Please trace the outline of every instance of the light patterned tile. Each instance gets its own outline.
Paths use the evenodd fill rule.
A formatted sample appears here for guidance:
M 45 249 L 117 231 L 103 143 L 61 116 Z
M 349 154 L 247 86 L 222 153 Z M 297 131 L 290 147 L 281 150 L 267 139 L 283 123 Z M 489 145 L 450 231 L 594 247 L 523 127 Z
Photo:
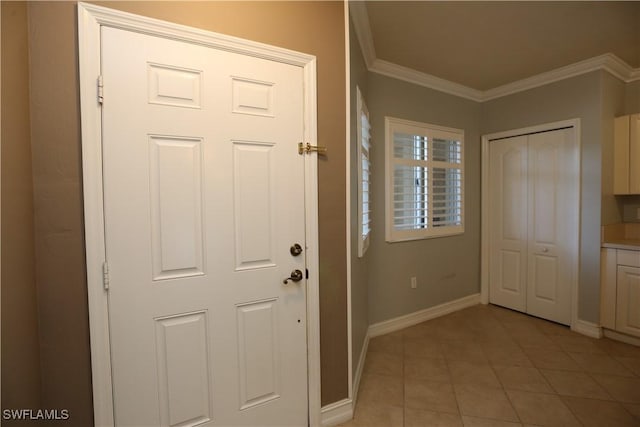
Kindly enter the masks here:
M 403 375 L 403 359 L 401 355 L 371 352 L 366 355 L 364 372 L 383 375 L 397 376 L 399 377 Z
M 462 415 L 502 420 L 507 421 L 519 421 L 515 411 L 504 392 L 501 388 L 484 387 L 473 385 L 463 384 L 461 385 L 455 385 L 455 390 L 456 396 Z
M 404 342 L 404 352 L 405 356 L 412 357 L 440 358 L 444 358 L 441 344 L 434 338 L 425 337 L 419 338 L 411 338 L 405 337 Z
M 457 414 L 446 413 L 422 410 L 407 408 L 405 411 L 405 427 L 463 427 L 462 418 Z
M 532 367 L 534 366 L 530 359 L 527 356 L 520 346 L 514 343 L 512 344 L 499 344 L 483 342 L 481 345 L 484 352 L 492 365 L 498 365 Z
M 384 353 L 391 354 L 403 355 L 403 335 L 400 333 L 393 333 L 375 337 L 370 339 L 368 346 L 368 352 Z
M 547 426 L 556 426 L 561 427 L 580 426 L 580 423 L 557 395 L 538 393 L 534 393 L 522 391 L 508 390 L 507 393 L 521 421 L 525 423 Z
M 608 375 L 596 374 L 592 374 L 592 376 L 599 384 L 603 386 L 608 393 L 615 399 L 621 402 L 630 403 L 640 403 L 640 378 L 632 378 Z
M 463 416 L 462 419 L 463 419 L 464 427 L 517 427 L 522 426 L 522 424 L 514 422 L 505 421 L 475 417 Z
M 561 395 L 588 398 L 611 400 L 612 398 L 606 390 L 587 374 L 582 372 L 577 372 L 550 370 L 542 370 L 542 373 L 553 388 L 555 392 Z
M 446 361 L 443 359 L 423 358 L 405 357 L 404 362 L 404 374 L 405 378 L 422 379 L 437 382 L 443 382 L 450 383 L 451 379 Z
M 638 427 L 638 420 L 625 409 L 620 403 L 608 401 L 571 397 L 564 397 L 563 400 L 570 409 L 584 426 L 589 427 L 616 426 L 614 427 Z
M 609 339 L 610 338 L 604 338 L 600 340 L 594 344 L 603 350 L 608 354 L 612 356 L 616 356 L 631 357 L 640 358 L 640 346 L 636 346 L 629 344 Z
M 612 357 L 608 355 L 603 354 L 568 353 L 578 364 L 581 368 L 590 373 L 605 374 L 623 376 L 633 376 L 633 373 Z
M 354 417 L 352 421 L 354 426 L 363 427 L 403 427 L 404 423 L 404 411 L 402 406 L 395 406 L 362 404 L 358 403 L 356 406 Z
M 639 426 L 640 424 L 640 404 L 634 404 L 624 403 L 623 405 L 628 412 L 638 419 Z
M 616 355 L 615 359 L 624 366 L 632 372 L 637 376 L 640 377 L 640 358 L 617 356 Z
M 358 393 L 358 404 L 370 405 L 369 404 L 375 405 L 378 404 L 394 406 L 403 406 L 403 381 L 402 377 L 397 377 L 365 373 L 362 377 Z
M 472 384 L 482 386 L 500 388 L 501 385 L 489 363 L 461 361 L 451 360 L 453 361 L 448 361 L 449 370 L 451 374 L 451 379 L 454 384 Z
M 551 335 L 550 338 L 563 350 L 567 352 L 577 353 L 598 354 L 606 354 L 604 350 L 595 344 L 596 339 L 580 336 Z
M 561 370 L 582 371 L 583 369 L 578 365 L 576 361 L 563 351 L 551 350 L 540 348 L 534 348 L 532 347 L 523 349 L 528 358 L 533 362 L 534 366 L 540 369 L 552 369 Z
M 405 379 L 405 385 L 404 398 L 405 408 L 417 409 L 449 413 L 458 414 L 458 408 L 452 385 L 448 383 L 442 383 L 411 379 Z
M 553 391 L 546 380 L 542 375 L 538 369 L 530 367 L 504 366 L 494 366 L 494 369 L 500 381 L 505 389 L 518 390 L 524 391 L 539 392 L 553 393 Z
M 456 342 L 441 342 L 442 353 L 447 360 L 454 360 L 478 362 L 487 362 L 488 360 L 481 346 L 473 342 L 458 341 Z

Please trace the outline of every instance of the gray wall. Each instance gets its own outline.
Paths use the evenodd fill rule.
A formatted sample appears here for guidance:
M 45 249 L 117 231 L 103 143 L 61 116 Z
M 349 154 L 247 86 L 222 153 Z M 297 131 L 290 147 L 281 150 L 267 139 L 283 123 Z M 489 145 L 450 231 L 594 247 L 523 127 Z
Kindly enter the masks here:
M 351 232 L 350 236 L 351 242 L 351 310 L 352 332 L 352 374 L 354 379 L 369 324 L 368 319 L 368 263 L 369 253 L 368 250 L 362 258 L 358 258 L 358 243 L 359 239 L 358 226 L 358 166 L 357 147 L 359 143 L 357 139 L 357 103 L 356 86 L 359 87 L 368 107 L 367 76 L 367 68 L 352 23 L 350 22 L 350 119 L 351 126 L 350 131 L 350 207 L 351 213 L 350 222 Z
M 579 285 L 579 318 L 595 323 L 599 322 L 599 299 L 601 202 L 601 152 L 602 124 L 603 72 L 597 71 L 487 102 L 482 105 L 482 132 L 485 134 L 563 120 L 577 118 L 581 118 L 581 165 L 582 169 L 581 190 L 581 219 Z
M 626 85 L 625 108 L 625 114 L 631 114 L 640 113 L 640 81 L 635 81 Z
M 625 107 L 625 83 L 608 73 L 603 73 L 602 78 L 602 181 L 602 188 L 601 225 L 607 225 L 622 222 L 623 218 L 623 199 L 613 195 L 614 158 L 614 118 L 618 116 L 624 115 Z
M 437 305 L 479 292 L 480 260 L 480 104 L 454 96 L 373 73 L 369 73 L 368 86 L 368 104 L 372 121 L 373 139 L 373 228 L 369 253 L 369 322 L 375 323 Z M 385 222 L 384 117 L 388 116 L 463 129 L 465 134 L 465 234 L 455 236 L 405 242 L 385 243 Z M 418 284 L 417 289 L 410 289 L 410 279 L 416 275 Z

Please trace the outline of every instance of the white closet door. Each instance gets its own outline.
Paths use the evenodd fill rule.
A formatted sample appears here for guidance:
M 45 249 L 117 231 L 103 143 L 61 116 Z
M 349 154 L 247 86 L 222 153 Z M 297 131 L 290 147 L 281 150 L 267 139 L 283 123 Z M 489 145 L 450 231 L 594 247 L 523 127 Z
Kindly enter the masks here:
M 527 239 L 527 136 L 520 136 L 495 141 L 491 143 L 490 158 L 490 183 L 491 187 L 490 198 L 490 302 L 520 311 L 526 311 Z
M 491 141 L 490 151 L 490 208 L 489 299 L 492 303 L 564 324 L 571 324 L 571 295 L 573 265 L 576 261 L 577 237 L 575 224 L 579 223 L 576 207 L 578 203 L 577 179 L 579 172 L 579 167 L 574 160 L 573 129 L 569 128 Z
M 568 242 L 570 237 L 568 233 L 570 222 L 579 220 L 570 216 L 569 202 L 571 197 L 569 185 L 571 181 L 566 174 L 571 173 L 568 149 L 572 128 L 528 135 L 528 203 L 529 207 L 528 236 L 527 313 L 564 324 L 570 324 L 571 304 L 571 261 Z

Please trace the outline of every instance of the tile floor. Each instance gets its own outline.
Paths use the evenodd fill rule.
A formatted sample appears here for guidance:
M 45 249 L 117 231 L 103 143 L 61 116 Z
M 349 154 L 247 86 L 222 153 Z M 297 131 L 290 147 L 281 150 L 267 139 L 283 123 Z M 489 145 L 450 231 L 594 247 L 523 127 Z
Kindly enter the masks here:
M 479 305 L 396 332 L 371 339 L 361 381 L 354 419 L 340 426 L 396 427 L 447 426 L 591 426 L 605 427 L 640 426 L 640 348 L 604 338 L 597 340 L 572 332 L 566 327 L 495 306 Z

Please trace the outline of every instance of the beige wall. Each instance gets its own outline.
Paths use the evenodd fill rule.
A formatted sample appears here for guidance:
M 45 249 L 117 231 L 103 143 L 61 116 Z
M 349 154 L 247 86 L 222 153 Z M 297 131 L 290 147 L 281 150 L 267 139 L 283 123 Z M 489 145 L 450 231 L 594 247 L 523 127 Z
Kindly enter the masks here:
M 350 22 L 350 162 L 350 203 L 351 251 L 350 255 L 351 263 L 351 310 L 352 332 L 352 376 L 355 377 L 369 324 L 368 317 L 368 309 L 369 253 L 367 252 L 362 258 L 358 257 L 359 230 L 358 225 L 358 167 L 359 159 L 357 155 L 357 148 L 359 144 L 357 137 L 357 101 L 356 88 L 358 86 L 368 106 L 367 69 L 352 22 Z
M 76 2 L 38 2 L 29 4 L 31 65 L 31 104 L 36 237 L 37 275 L 41 329 L 43 388 L 43 405 L 70 408 L 74 425 L 91 426 L 92 410 L 83 230 L 79 114 L 77 79 Z M 343 3 L 338 2 L 102 2 L 100 4 L 130 12 L 276 45 L 316 55 L 318 62 L 318 128 L 319 144 L 327 146 L 330 154 L 319 163 L 320 266 L 322 403 L 326 404 L 348 397 L 346 293 L 345 142 L 345 61 Z
M 534 125 L 576 118 L 581 118 L 581 165 L 582 169 L 581 184 L 581 221 L 580 244 L 579 289 L 579 318 L 596 323 L 599 321 L 599 301 L 601 194 L 601 178 L 602 98 L 603 72 L 597 71 L 487 102 L 482 105 L 482 133 L 487 134 L 505 130 L 522 128 Z
M 480 292 L 480 104 L 454 96 L 373 73 L 368 74 L 368 99 L 373 128 L 373 227 L 369 258 L 369 322 L 376 323 Z M 465 231 L 462 235 L 414 241 L 390 243 L 385 242 L 385 170 L 385 138 L 384 117 L 389 116 L 462 129 L 465 133 Z M 418 284 L 417 289 L 410 289 L 410 279 L 416 275 Z
M 2 363 L 2 409 L 35 408 L 40 407 L 40 367 L 36 300 L 33 215 L 33 188 L 31 172 L 31 159 L 29 109 L 29 74 L 27 36 L 27 11 L 25 3 L 1 2 L 1 39 L 2 85 L 1 108 L 2 113 L 1 146 L 1 235 L 2 329 L 1 333 Z M 3 421 L 2 425 L 27 425 L 26 423 Z
M 76 45 L 75 4 L 70 2 L 50 3 L 28 3 L 29 16 L 30 92 L 31 125 L 34 190 L 36 270 L 38 298 L 42 376 L 42 407 L 68 409 L 71 417 L 68 424 L 74 426 L 91 426 L 93 420 L 88 324 L 87 296 L 84 249 L 80 141 Z

